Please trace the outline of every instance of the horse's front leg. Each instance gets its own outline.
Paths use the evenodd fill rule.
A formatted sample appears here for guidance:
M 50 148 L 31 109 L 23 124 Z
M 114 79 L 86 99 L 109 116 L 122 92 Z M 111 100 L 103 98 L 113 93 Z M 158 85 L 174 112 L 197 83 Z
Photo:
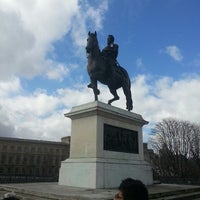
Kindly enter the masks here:
M 118 95 L 116 89 L 109 88 L 109 89 L 111 93 L 114 97 L 115 98 L 110 99 L 108 102 L 108 103 L 110 106 L 112 102 L 118 100 L 119 100 L 119 96 Z
M 95 101 L 98 101 L 98 96 L 100 93 L 99 89 L 97 87 L 97 80 L 93 78 L 90 77 L 91 82 L 88 86 L 88 87 L 93 89 L 93 92 L 95 97 Z

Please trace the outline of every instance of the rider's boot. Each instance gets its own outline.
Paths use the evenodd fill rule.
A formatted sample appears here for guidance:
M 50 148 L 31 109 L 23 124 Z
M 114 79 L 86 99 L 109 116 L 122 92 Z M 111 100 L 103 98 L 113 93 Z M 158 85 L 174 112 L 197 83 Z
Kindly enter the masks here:
M 86 86 L 89 88 L 93 88 L 92 85 L 92 83 L 90 83 Z

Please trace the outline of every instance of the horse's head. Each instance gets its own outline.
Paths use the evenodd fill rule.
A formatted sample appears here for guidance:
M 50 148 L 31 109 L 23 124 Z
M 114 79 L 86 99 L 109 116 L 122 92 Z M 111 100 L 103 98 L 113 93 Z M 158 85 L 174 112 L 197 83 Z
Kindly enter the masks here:
M 87 53 L 91 53 L 91 51 L 92 51 L 96 48 L 98 47 L 99 48 L 98 46 L 97 35 L 96 31 L 93 33 L 88 32 L 88 36 L 87 40 L 86 51 Z

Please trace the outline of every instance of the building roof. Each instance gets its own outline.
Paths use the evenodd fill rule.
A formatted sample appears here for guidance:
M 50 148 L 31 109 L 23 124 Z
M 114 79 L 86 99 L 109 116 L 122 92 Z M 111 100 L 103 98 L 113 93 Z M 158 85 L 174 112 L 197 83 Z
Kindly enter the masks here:
M 62 142 L 50 141 L 40 140 L 26 139 L 22 138 L 18 138 L 4 137 L 0 137 L 0 141 L 7 141 L 12 142 L 10 141 L 17 142 L 22 142 L 27 143 L 27 142 L 31 143 L 44 144 L 60 145 L 65 145 L 68 143 Z

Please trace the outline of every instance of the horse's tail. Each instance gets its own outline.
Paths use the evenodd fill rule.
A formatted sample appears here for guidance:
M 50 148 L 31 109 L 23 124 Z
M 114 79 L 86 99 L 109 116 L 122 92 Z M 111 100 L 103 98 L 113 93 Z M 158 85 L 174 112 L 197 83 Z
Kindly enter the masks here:
M 123 67 L 119 66 L 119 70 L 123 78 L 123 82 L 122 85 L 123 91 L 126 97 L 126 106 L 128 110 L 129 111 L 133 109 L 132 95 L 131 92 L 131 83 L 128 73 Z
M 123 67 L 119 66 L 119 70 L 122 75 L 124 83 L 125 85 L 126 83 L 126 87 L 127 85 L 130 90 L 131 86 L 131 83 L 128 73 Z

